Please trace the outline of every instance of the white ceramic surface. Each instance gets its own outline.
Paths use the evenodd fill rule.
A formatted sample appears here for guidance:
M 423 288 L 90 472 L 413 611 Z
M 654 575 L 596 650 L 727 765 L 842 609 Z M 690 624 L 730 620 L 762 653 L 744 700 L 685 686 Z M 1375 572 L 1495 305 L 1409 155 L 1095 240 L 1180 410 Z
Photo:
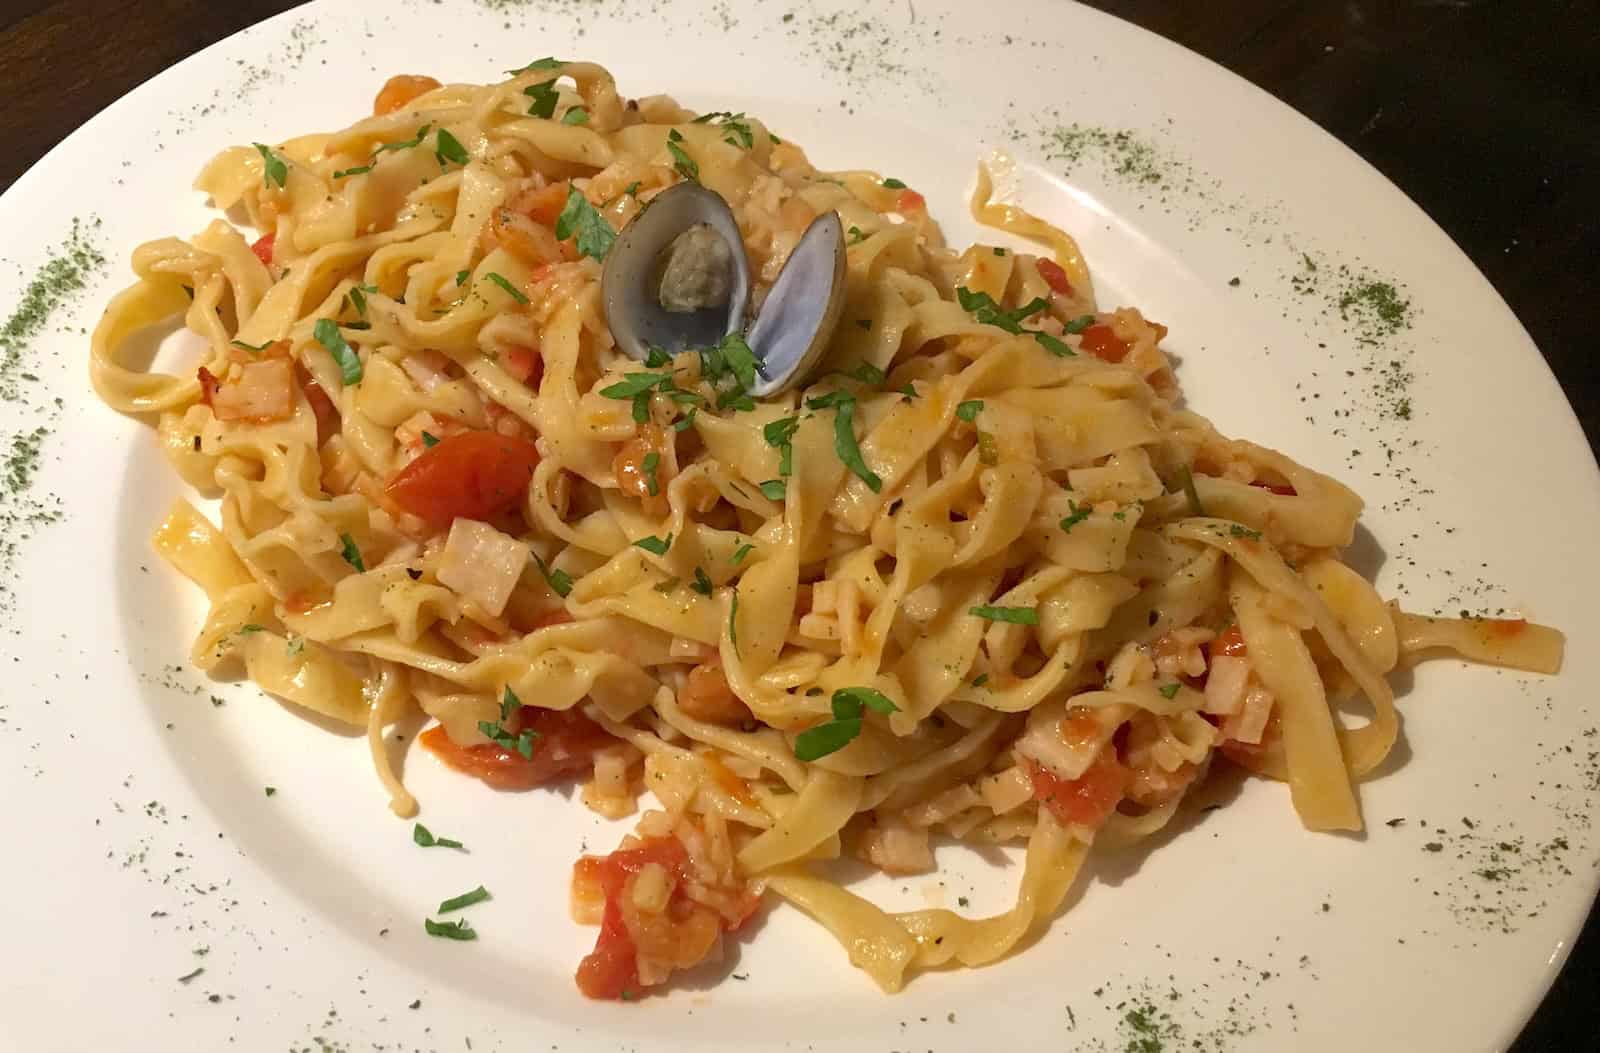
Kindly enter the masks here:
M 1187 51 L 1090 10 L 1038 0 L 1006 7 L 900 0 L 849 12 L 844 4 L 589 0 L 326 0 L 234 36 L 153 79 L 73 134 L 0 199 L 0 313 L 7 314 L 75 217 L 101 219 L 90 235 L 111 262 L 21 353 L 23 398 L 0 410 L 0 451 L 20 432 L 54 420 L 31 491 L 0 500 L 1 541 L 16 540 L 23 502 L 58 496 L 65 517 L 19 545 L 0 623 L 0 800 L 5 801 L 0 1045 L 21 1049 L 917 1050 L 1135 1048 L 1137 1009 L 1152 1001 L 1166 1049 L 1466 1050 L 1504 1047 L 1539 1000 L 1588 910 L 1596 878 L 1593 602 L 1596 572 L 1585 557 L 1600 507 L 1595 464 L 1557 385 L 1516 318 L 1443 233 L 1379 174 L 1285 106 Z M 755 112 L 829 168 L 873 167 L 922 190 L 953 243 L 979 236 L 963 210 L 976 162 L 995 146 L 1015 157 L 1019 200 L 1079 235 L 1104 304 L 1134 304 L 1169 325 L 1189 403 L 1228 432 L 1278 447 L 1357 486 L 1370 505 L 1356 559 L 1414 610 L 1513 610 L 1564 628 L 1572 644 L 1565 672 L 1554 680 L 1434 663 L 1405 678 L 1406 747 L 1361 795 L 1370 830 L 1360 838 L 1302 832 L 1281 787 L 1256 783 L 1133 856 L 1096 861 L 1065 915 L 1028 951 L 990 969 L 923 975 L 898 997 L 881 996 L 822 929 L 775 909 L 728 965 L 636 1005 L 586 1003 L 570 978 L 594 934 L 566 917 L 568 866 L 582 847 L 605 851 L 623 834 L 562 794 L 498 795 L 415 754 L 405 772 L 433 832 L 466 841 L 470 853 L 419 849 L 386 808 L 360 738 L 330 733 L 245 685 L 211 684 L 182 666 L 203 607 L 197 590 L 157 563 L 146 539 L 179 488 L 148 430 L 101 407 L 86 385 L 86 335 L 139 241 L 198 230 L 209 217 L 191 179 L 216 149 L 348 124 L 394 71 L 480 82 L 546 53 L 607 63 L 627 95 L 668 91 L 692 107 Z M 1009 902 L 1019 867 L 948 847 L 938 876 L 864 886 L 889 904 Z M 1369 344 L 1341 294 L 1371 277 L 1400 283 L 1410 324 Z M 420 922 L 436 902 L 482 882 L 495 899 L 466 912 L 482 938 L 461 944 L 427 937 Z M 1129 130 L 1121 141 L 1082 129 Z

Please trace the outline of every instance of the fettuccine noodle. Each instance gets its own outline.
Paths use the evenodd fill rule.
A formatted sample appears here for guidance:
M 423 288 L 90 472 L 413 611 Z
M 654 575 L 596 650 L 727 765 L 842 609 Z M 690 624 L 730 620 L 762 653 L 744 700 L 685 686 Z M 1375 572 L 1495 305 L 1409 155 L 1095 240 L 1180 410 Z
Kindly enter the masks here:
M 181 500 L 155 534 L 156 547 L 211 603 L 191 659 L 207 672 L 239 668 L 266 692 L 367 733 L 376 770 L 398 816 L 419 808 L 391 767 L 384 729 L 418 711 L 437 722 L 421 739 L 443 762 L 510 790 L 576 776 L 589 806 L 614 819 L 635 813 L 646 788 L 657 802 L 618 851 L 578 862 L 573 911 L 602 930 L 577 979 L 590 996 L 628 998 L 715 954 L 768 890 L 818 920 L 885 992 L 933 966 L 989 964 L 1013 950 L 1059 911 L 1092 845 L 1147 836 L 1164 825 L 1219 755 L 1283 782 L 1307 829 L 1360 830 L 1359 779 L 1377 771 L 1401 731 L 1387 672 L 1431 652 L 1550 673 L 1561 664 L 1561 634 L 1519 621 L 1433 619 L 1400 612 L 1341 561 L 1363 503 L 1341 483 L 1183 410 L 1160 327 L 1133 309 L 1099 310 L 1086 264 L 1069 234 L 993 197 L 983 170 L 971 205 L 976 218 L 1050 247 L 1043 257 L 983 245 L 949 250 L 919 193 L 869 171 L 821 172 L 752 116 L 691 114 L 663 95 L 625 101 L 600 65 L 544 60 L 486 87 L 395 77 L 369 116 L 339 131 L 224 150 L 196 186 L 259 233 L 252 239 L 221 218 L 188 241 L 163 238 L 134 251 L 135 284 L 113 298 L 91 341 L 91 381 L 108 405 L 151 421 L 176 472 L 220 503 L 220 527 Z M 601 260 L 618 232 L 664 188 L 693 177 L 733 206 L 760 302 L 810 221 L 832 209 L 850 233 L 843 319 L 808 388 L 751 400 L 730 345 L 686 350 L 642 366 L 616 349 L 600 295 Z M 1027 846 L 1014 907 L 984 919 L 937 908 L 892 914 L 828 878 L 828 861 L 849 854 L 896 875 L 932 870 L 934 837 Z M 201 358 L 173 376 L 127 362 L 133 336 L 180 314 Z M 1348 728 L 1336 706 L 1359 696 L 1372 719 Z

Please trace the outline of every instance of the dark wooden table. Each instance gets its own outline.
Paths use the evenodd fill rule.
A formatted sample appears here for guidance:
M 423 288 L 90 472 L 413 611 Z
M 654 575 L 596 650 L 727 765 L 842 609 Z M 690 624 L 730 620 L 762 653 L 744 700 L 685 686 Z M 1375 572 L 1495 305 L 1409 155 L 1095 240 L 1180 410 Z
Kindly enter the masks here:
M 1099 0 L 1094 4 L 1205 54 L 1294 106 L 1378 167 L 1441 224 L 1505 297 L 1554 368 L 1592 443 L 1600 436 L 1600 155 L 1600 4 L 1593 0 L 1221 0 Z M 155 73 L 228 34 L 295 5 L 275 0 L 6 0 L 0 19 L 0 58 L 8 99 L 0 111 L 0 188 L 8 187 L 37 158 L 92 115 Z M 1600 1049 L 1600 924 L 1593 915 L 1564 973 L 1514 1048 L 1520 1053 Z

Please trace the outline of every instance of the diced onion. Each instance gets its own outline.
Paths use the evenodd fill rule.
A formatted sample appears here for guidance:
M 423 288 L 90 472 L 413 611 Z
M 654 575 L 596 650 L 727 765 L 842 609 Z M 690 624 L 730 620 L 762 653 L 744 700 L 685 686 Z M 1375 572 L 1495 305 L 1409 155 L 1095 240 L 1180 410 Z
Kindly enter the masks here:
M 1230 715 L 1237 712 L 1244 698 L 1250 671 L 1248 660 L 1237 656 L 1219 655 L 1211 659 L 1205 690 L 1205 701 L 1201 711 L 1216 715 Z
M 496 617 L 501 614 L 529 559 L 530 547 L 484 523 L 459 517 L 453 523 L 440 558 L 437 576 L 439 581 L 465 599 L 472 600 L 484 611 Z

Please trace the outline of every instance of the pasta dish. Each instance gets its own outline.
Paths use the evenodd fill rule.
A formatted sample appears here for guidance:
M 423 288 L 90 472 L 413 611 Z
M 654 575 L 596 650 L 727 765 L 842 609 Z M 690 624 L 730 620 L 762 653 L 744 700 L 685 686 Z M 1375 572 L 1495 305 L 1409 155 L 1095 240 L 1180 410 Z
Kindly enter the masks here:
M 1544 673 L 1559 669 L 1562 635 L 1522 620 L 1444 619 L 1403 613 L 1340 559 L 1363 505 L 1348 487 L 1268 447 L 1225 436 L 1183 404 L 1159 325 L 1132 308 L 1103 309 L 1073 238 L 995 195 L 983 169 L 970 205 L 978 221 L 1044 246 L 1040 255 L 994 246 L 948 247 L 916 190 L 873 171 L 821 171 L 753 115 L 691 112 L 664 95 L 625 99 L 600 65 L 542 59 L 485 86 L 393 77 L 368 116 L 341 130 L 224 149 L 196 183 L 227 214 L 188 240 L 151 240 L 132 254 L 137 281 L 111 301 L 92 338 L 91 380 L 108 405 L 151 422 L 176 473 L 220 504 L 219 525 L 182 500 L 155 533 L 156 549 L 210 598 L 191 660 L 204 671 L 241 670 L 265 692 L 364 731 L 394 813 L 410 818 L 419 807 L 396 776 L 384 730 L 419 711 L 433 722 L 419 740 L 438 761 L 505 791 L 576 780 L 589 809 L 637 824 L 614 852 L 576 861 L 571 909 L 600 932 L 576 979 L 589 997 L 631 999 L 708 959 L 767 901 L 790 903 L 826 927 L 885 992 L 929 968 L 993 963 L 1053 918 L 1088 853 L 1157 832 L 1216 765 L 1232 764 L 1281 782 L 1307 830 L 1360 830 L 1356 784 L 1379 769 L 1401 729 L 1386 673 L 1436 652 Z M 933 871 L 935 845 L 952 840 L 1026 848 L 1014 906 L 989 918 L 941 908 L 891 913 L 830 879 L 830 861 L 850 856 L 894 876 Z M 181 317 L 196 358 L 171 375 L 130 361 L 134 334 Z M 428 921 L 428 932 L 469 940 L 470 926 Z

